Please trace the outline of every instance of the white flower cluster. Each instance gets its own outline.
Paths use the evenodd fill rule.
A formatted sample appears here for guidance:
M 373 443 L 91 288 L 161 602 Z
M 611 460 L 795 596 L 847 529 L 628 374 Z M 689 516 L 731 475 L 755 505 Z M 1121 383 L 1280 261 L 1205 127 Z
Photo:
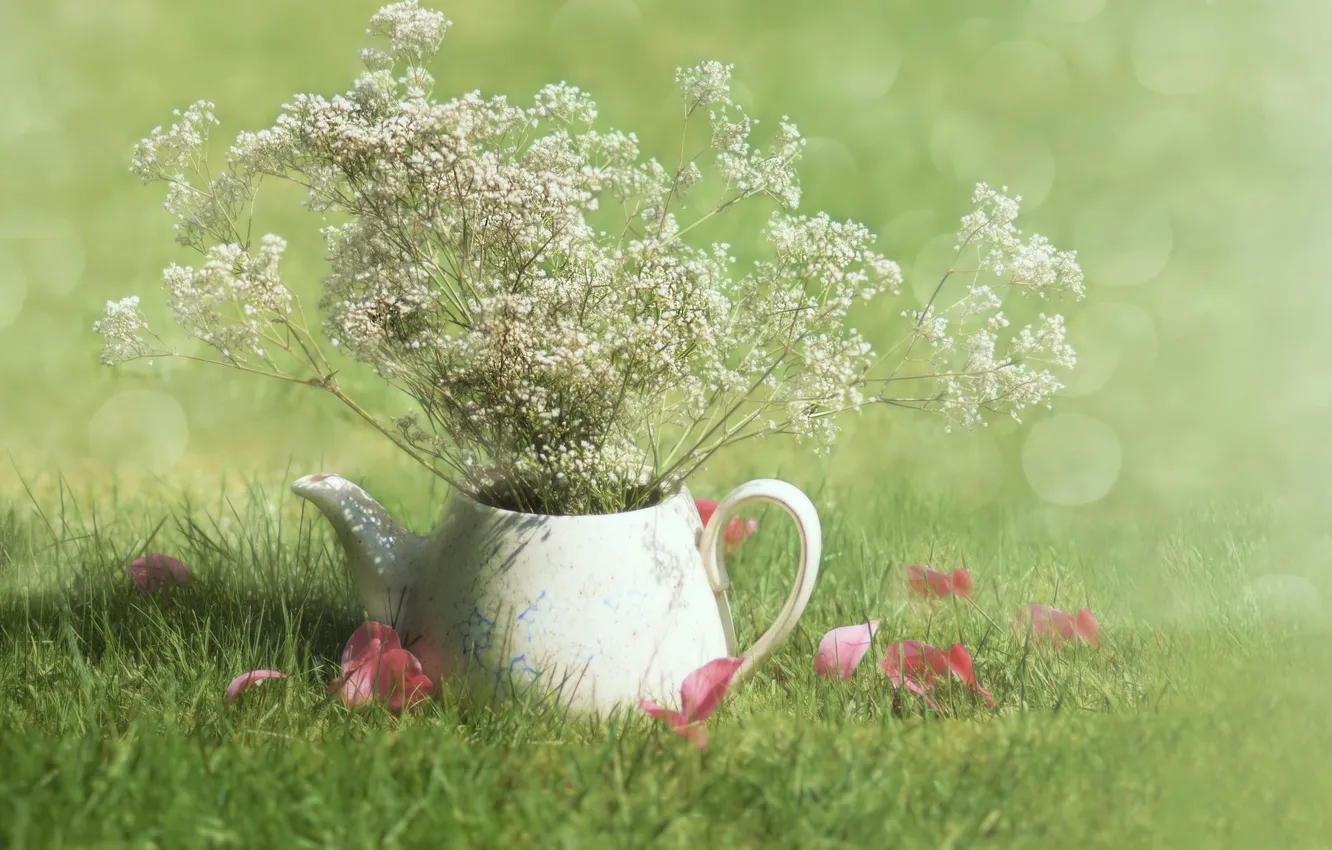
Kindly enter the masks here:
M 1021 197 L 1009 198 L 1002 194 L 1007 188 L 997 191 L 983 183 L 977 186 L 971 201 L 977 209 L 963 217 L 959 234 L 959 250 L 976 245 L 980 258 L 981 268 L 1000 275 L 1009 275 L 1007 285 L 1024 288 L 1044 298 L 1050 293 L 1070 293 L 1079 298 L 1084 296 L 1083 274 L 1076 260 L 1076 252 L 1058 252 L 1044 236 L 1033 235 L 1024 243 L 1015 224 Z
M 132 296 L 118 300 L 107 302 L 103 318 L 93 324 L 93 331 L 104 336 L 105 344 L 99 360 L 105 365 L 114 365 L 152 355 L 153 350 L 140 334 L 148 330 L 148 325 L 140 310 L 138 296 Z
M 685 102 L 687 114 L 691 114 L 696 108 L 716 105 L 725 106 L 730 104 L 731 77 L 734 66 L 716 61 L 707 61 L 698 66 L 677 69 L 675 80 Z
M 852 306 L 901 289 L 898 265 L 872 250 L 874 237 L 862 224 L 795 214 L 801 196 L 795 166 L 805 142 L 785 118 L 765 148 L 750 143 L 756 123 L 730 97 L 731 66 L 712 61 L 676 72 L 687 124 L 702 112 L 711 126 L 710 153 L 724 185 L 720 197 L 686 207 L 708 151 L 685 151 L 674 169 L 641 157 L 635 135 L 595 128 L 596 105 L 586 93 L 564 83 L 543 87 L 529 107 L 474 92 L 436 102 L 426 68 L 450 23 L 406 0 L 379 10 L 368 31 L 389 40 L 388 51 L 364 51 L 365 72 L 341 96 L 296 95 L 269 129 L 240 135 L 215 175 L 204 160 L 211 105 L 198 103 L 137 147 L 132 169 L 146 180 L 165 181 L 179 241 L 203 253 L 202 267 L 169 266 L 164 275 L 175 320 L 234 366 L 316 384 L 333 392 L 430 468 L 476 495 L 504 485 L 525 495 L 523 506 L 563 514 L 622 509 L 676 484 L 726 444 L 775 432 L 831 443 L 839 412 L 879 401 L 904 401 L 874 387 L 880 358 L 848 321 Z M 997 289 L 976 283 L 959 304 L 916 314 L 902 362 L 922 343 L 936 389 L 921 406 L 972 423 L 983 409 L 1019 408 L 1047 397 L 1053 380 L 1030 364 L 1072 361 L 1058 315 L 1020 332 L 1000 357 L 996 332 L 1005 325 Z M 324 228 L 330 270 L 323 281 L 324 332 L 334 346 L 369 366 L 413 398 L 420 411 L 383 426 L 344 395 L 277 273 L 284 242 L 267 235 L 254 250 L 248 239 L 255 192 L 263 179 L 282 179 L 304 186 L 311 210 L 335 212 L 342 223 Z M 1082 290 L 1076 262 L 1036 236 L 1023 244 L 1016 230 L 1017 203 L 981 186 L 960 238 L 961 247 L 980 249 L 983 269 L 1024 294 Z M 739 274 L 727 243 L 694 243 L 689 234 L 738 204 L 763 197 L 778 202 L 765 231 L 771 255 Z M 143 324 L 133 299 L 111 304 L 98 328 L 106 337 L 106 363 L 144 355 Z M 272 357 L 280 349 L 305 370 L 289 374 Z M 984 326 L 957 341 L 949 334 L 970 321 Z
M 451 24 L 441 12 L 420 9 L 416 0 L 404 0 L 382 8 L 371 17 L 367 35 L 386 37 L 390 42 L 389 55 L 395 61 L 410 65 L 421 65 L 434 56 Z
M 161 179 L 166 175 L 182 174 L 187 170 L 198 170 L 201 166 L 210 126 L 219 123 L 213 113 L 214 103 L 201 101 L 194 104 L 184 111 L 174 109 L 173 113 L 179 120 L 165 131 L 160 126 L 153 129 L 150 135 L 136 145 L 131 162 L 131 170 L 146 183 Z
M 237 363 L 236 354 L 247 350 L 261 358 L 267 357 L 261 341 L 269 324 L 291 313 L 292 293 L 282 284 L 278 272 L 278 263 L 287 243 L 279 237 L 269 234 L 263 237 L 257 255 L 252 256 L 240 245 L 228 242 L 207 248 L 205 263 L 198 269 L 172 264 L 163 272 L 164 284 L 170 296 L 168 303 L 175 319 L 189 334 L 214 348 L 229 362 Z
M 935 303 L 949 278 L 966 270 L 950 269 L 925 310 L 905 314 L 913 320 L 913 342 L 927 346 L 926 390 L 914 398 L 889 400 L 943 413 L 950 421 L 968 428 L 986 424 L 985 413 L 1004 410 L 1018 421 L 1022 409 L 1039 404 L 1049 405 L 1051 396 L 1063 388 L 1049 367 L 1073 368 L 1077 356 L 1066 340 L 1063 315 L 1040 313 L 1037 322 L 1023 327 L 1005 341 L 999 335 L 1011 323 L 1001 310 L 1003 289 L 1044 299 L 1069 294 L 1080 301 L 1085 295 L 1083 276 L 1074 252 L 1057 252 L 1045 237 L 1033 234 L 1024 242 L 1016 224 L 1021 197 L 1012 198 L 981 183 L 972 198 L 975 209 L 962 218 L 958 239 L 958 259 L 974 253 L 978 262 L 964 295 L 944 310 Z M 912 361 L 910 344 L 904 362 Z M 993 283 L 981 283 L 984 275 Z

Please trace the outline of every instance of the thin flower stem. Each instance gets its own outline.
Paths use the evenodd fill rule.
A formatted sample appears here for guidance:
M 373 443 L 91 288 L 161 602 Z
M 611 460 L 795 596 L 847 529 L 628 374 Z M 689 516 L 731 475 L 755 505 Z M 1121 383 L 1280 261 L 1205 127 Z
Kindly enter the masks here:
M 408 443 L 382 426 L 377 419 L 367 412 L 344 392 L 330 377 L 323 388 L 330 392 L 350 408 L 359 416 L 400 448 L 406 452 L 423 467 L 440 478 L 451 484 L 455 483 L 453 479 L 436 468 L 426 460 Z

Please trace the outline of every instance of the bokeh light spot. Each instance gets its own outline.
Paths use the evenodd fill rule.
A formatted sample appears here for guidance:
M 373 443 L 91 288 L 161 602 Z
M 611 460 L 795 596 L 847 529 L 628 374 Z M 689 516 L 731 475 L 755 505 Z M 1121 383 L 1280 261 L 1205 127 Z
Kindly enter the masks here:
M 1029 484 L 1040 497 L 1056 505 L 1073 506 L 1090 504 L 1104 498 L 1115 485 L 1122 467 L 1122 450 L 1117 436 L 1110 426 L 1088 415 L 1067 412 L 1034 424 L 1029 432 L 1022 449 L 1022 466 Z
M 1080 23 L 1088 21 L 1100 14 L 1105 8 L 1108 0 L 1033 0 L 1032 6 L 1035 11 L 1053 19 L 1065 22 Z
M 0 329 L 7 328 L 16 321 L 25 303 L 27 292 L 27 282 L 21 268 L 11 251 L 0 248 Z
M 6 117 L 0 124 L 0 140 L 9 141 L 46 128 L 50 118 L 50 109 L 42 109 L 46 99 L 39 83 L 37 69 L 28 57 L 14 48 L 12 42 L 0 43 L 0 78 L 6 80 L 6 84 L 0 88 L 0 113 Z
M 1173 230 L 1168 214 L 1136 197 L 1110 198 L 1088 208 L 1079 216 L 1075 224 L 1074 245 L 1078 252 L 1078 259 L 1089 281 L 1096 285 L 1138 285 L 1156 278 L 1166 267 L 1173 249 Z
M 940 497 L 960 508 L 976 508 L 994 500 L 1003 478 L 1003 455 L 994 437 L 986 429 L 967 432 L 956 429 L 950 434 L 938 429 L 933 439 L 926 440 L 917 449 L 932 459 L 918 471 L 916 485 L 922 492 Z
M 41 290 L 58 295 L 68 294 L 82 279 L 86 261 L 84 241 L 77 227 L 69 219 L 45 216 L 35 213 L 22 217 L 12 216 L 0 221 L 0 240 L 15 257 L 23 270 L 28 284 L 35 290 Z
M 1202 114 L 1196 111 L 1170 107 L 1145 110 L 1133 116 L 1123 127 L 1119 134 L 1118 153 L 1123 163 L 1135 167 L 1150 166 L 1170 156 L 1186 155 L 1206 148 L 1211 144 L 1207 123 Z
M 977 16 L 966 20 L 957 27 L 955 41 L 957 49 L 973 53 L 979 52 L 994 43 L 996 25 L 993 19 L 987 17 Z
M 788 53 L 795 46 L 795 56 L 787 58 L 801 70 L 800 87 L 806 95 L 823 100 L 857 103 L 879 100 L 887 94 L 896 80 L 901 63 L 901 50 L 890 34 L 880 31 L 865 31 L 840 28 L 834 31 L 827 30 L 803 33 L 796 46 L 784 41 Z
M 949 174 L 956 173 L 956 152 L 965 139 L 975 136 L 983 132 L 981 123 L 971 116 L 963 113 L 947 112 L 937 118 L 931 130 L 929 141 L 929 152 L 931 161 L 938 171 Z
M 1005 109 L 1014 109 L 1033 106 L 1050 107 L 1064 100 L 1069 90 L 1069 78 L 1067 66 L 1060 53 L 1048 46 L 1034 41 L 1009 41 L 994 46 L 985 51 L 976 63 L 975 78 L 977 89 L 985 95 L 990 102 Z
M 859 168 L 856 158 L 846 145 L 836 139 L 824 137 L 809 137 L 799 165 L 802 187 L 808 195 L 811 205 L 821 208 L 827 208 L 838 199 L 853 198 L 860 188 L 857 178 Z
M 935 209 L 920 208 L 904 211 L 894 216 L 878 230 L 878 241 L 875 246 L 879 250 L 898 250 L 921 245 L 938 231 Z
M 570 0 L 557 11 L 552 20 L 551 27 L 556 34 L 573 39 L 573 43 L 577 43 L 580 34 L 584 34 L 588 31 L 623 31 L 640 29 L 642 25 L 642 14 L 637 4 L 629 0 Z
M 1088 323 L 1081 314 L 1069 322 L 1066 341 L 1075 349 L 1077 357 L 1076 367 L 1071 370 L 1058 368 L 1054 370 L 1064 387 L 1060 394 L 1072 397 L 1081 397 L 1093 394 L 1101 389 L 1111 380 L 1120 363 L 1120 350 L 1117 339 L 1103 332 L 1102 328 Z
M 1152 317 L 1138 305 L 1121 302 L 1092 303 L 1074 313 L 1067 326 L 1068 341 L 1077 352 L 1077 364 L 1073 370 L 1054 369 L 1064 386 L 1063 395 L 1077 397 L 1090 395 L 1102 389 L 1111 379 L 1122 364 L 1146 364 L 1155 360 L 1158 347 L 1157 335 Z
M 953 155 L 956 176 L 970 186 L 978 182 L 985 182 L 997 186 L 1008 186 L 1011 193 L 1021 195 L 1023 211 L 1030 212 L 1039 207 L 1047 196 L 1055 180 L 1056 167 L 1054 154 L 1048 142 L 1038 133 L 1013 126 L 993 126 L 973 135 L 962 135 L 954 139 Z
M 1243 603 L 1261 618 L 1273 620 L 1275 624 L 1288 625 L 1305 620 L 1322 620 L 1323 608 L 1321 596 L 1317 588 L 1307 577 L 1286 573 L 1274 573 L 1261 576 L 1247 583 L 1242 594 Z
M 82 279 L 85 263 L 85 256 L 82 238 L 75 228 L 63 223 L 56 231 L 44 237 L 31 240 L 28 245 L 28 269 L 31 280 L 55 294 L 62 295 L 69 293 Z
M 188 443 L 189 431 L 186 414 L 180 404 L 170 395 L 150 390 L 134 389 L 119 392 L 104 403 L 91 418 L 88 429 L 90 447 L 95 455 L 109 462 L 140 465 L 157 474 L 163 474 L 171 470 L 181 459 Z
M 1185 4 L 1175 0 L 1157 0 L 1144 6 L 1136 21 L 1131 39 L 1131 59 L 1137 79 L 1147 89 L 1164 95 L 1186 95 L 1199 93 L 1212 86 L 1219 78 L 1227 61 L 1229 49 L 1226 33 L 1218 16 L 1198 9 L 1196 3 Z

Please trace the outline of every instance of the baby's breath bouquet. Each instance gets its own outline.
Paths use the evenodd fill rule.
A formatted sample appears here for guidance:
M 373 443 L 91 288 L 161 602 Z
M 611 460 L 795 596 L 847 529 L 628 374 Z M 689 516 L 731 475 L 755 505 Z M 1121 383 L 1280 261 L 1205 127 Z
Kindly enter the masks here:
M 669 166 L 641 155 L 635 135 L 595 127 L 596 107 L 589 95 L 565 83 L 545 86 L 527 107 L 474 92 L 438 102 L 427 67 L 450 25 L 444 16 L 408 0 L 381 8 L 367 30 L 389 46 L 362 52 L 365 69 L 344 96 L 296 95 L 267 130 L 239 135 L 220 168 L 207 156 L 213 106 L 198 102 L 137 145 L 131 169 L 146 182 L 164 182 L 178 242 L 203 256 L 198 266 L 169 265 L 162 276 L 175 319 L 209 356 L 179 353 L 148 328 L 134 297 L 111 303 L 94 329 L 105 337 L 103 363 L 179 355 L 310 385 L 333 394 L 424 466 L 488 504 L 550 514 L 602 513 L 644 506 L 666 496 L 724 445 L 781 433 L 830 445 L 839 413 L 878 402 L 933 411 L 965 427 L 981 423 L 986 412 L 1017 412 L 1060 389 L 1050 365 L 1072 366 L 1061 315 L 1050 315 L 1011 333 L 1001 308 L 1006 293 L 1082 295 L 1082 277 L 1073 255 L 1016 230 L 1017 201 L 981 185 L 958 235 L 958 260 L 920 311 L 905 311 L 901 341 L 879 354 L 846 320 L 852 305 L 899 292 L 900 267 L 872 250 L 873 234 L 860 224 L 797 214 L 800 191 L 795 169 L 804 141 L 785 119 L 763 146 L 752 141 L 756 123 L 730 98 L 730 67 L 713 61 L 677 72 L 685 129 L 706 121 L 710 139 Z M 329 269 L 322 282 L 322 343 L 279 271 L 285 240 L 255 232 L 256 195 L 270 179 L 298 183 L 323 219 Z M 406 416 L 375 416 L 346 393 L 327 357 L 328 345 L 367 365 L 414 402 Z M 708 223 L 746 202 L 771 205 L 763 257 L 739 272 L 729 244 L 702 241 Z M 939 298 L 954 275 L 962 282 L 959 298 Z M 716 180 L 706 184 L 700 163 L 716 168 Z

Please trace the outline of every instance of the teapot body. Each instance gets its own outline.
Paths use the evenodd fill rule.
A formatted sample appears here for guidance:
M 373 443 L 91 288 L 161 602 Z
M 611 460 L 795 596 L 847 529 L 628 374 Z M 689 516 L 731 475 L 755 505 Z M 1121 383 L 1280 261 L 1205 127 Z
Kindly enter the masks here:
M 667 699 L 678 693 L 683 678 L 706 662 L 729 654 L 721 610 L 698 547 L 704 526 L 687 491 L 683 490 L 658 506 L 616 514 L 585 516 L 530 515 L 489 507 L 455 492 L 436 531 L 421 546 L 397 601 L 389 593 L 379 614 L 395 627 L 433 680 L 450 679 L 483 698 L 509 698 L 538 685 L 570 710 L 603 711 L 644 698 Z
M 714 508 L 706 528 L 690 493 L 684 488 L 656 506 L 614 514 L 563 516 L 525 514 L 484 505 L 455 490 L 434 533 L 423 537 L 409 533 L 360 487 L 333 473 L 315 473 L 294 481 L 291 490 L 323 511 L 347 553 L 347 565 L 370 620 L 392 626 L 432 680 L 461 686 L 465 696 L 504 701 L 535 690 L 573 711 L 602 713 L 646 699 L 673 703 L 687 675 L 718 657 L 740 657 L 733 683 L 740 683 L 768 658 L 796 626 L 817 581 L 822 536 L 816 510 L 805 495 L 789 483 L 763 478 L 740 485 Z M 796 524 L 800 543 L 795 582 L 776 619 L 746 651 L 738 652 L 727 593 L 726 530 L 741 503 L 764 500 L 780 506 Z

